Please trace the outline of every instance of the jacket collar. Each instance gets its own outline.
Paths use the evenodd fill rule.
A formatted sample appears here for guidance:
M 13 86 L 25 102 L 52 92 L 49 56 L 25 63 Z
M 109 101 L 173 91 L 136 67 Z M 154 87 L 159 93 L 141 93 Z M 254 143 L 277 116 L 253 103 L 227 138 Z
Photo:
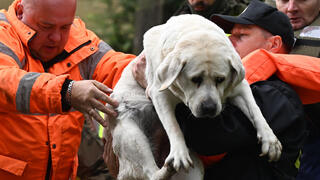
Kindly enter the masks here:
M 21 21 L 17 18 L 16 14 L 16 10 L 17 4 L 21 2 L 21 0 L 15 0 L 10 6 L 8 10 L 8 14 L 7 17 L 11 25 L 17 33 L 20 39 L 26 48 L 27 46 L 28 48 L 28 44 L 29 40 L 37 33 L 35 31 L 26 25 Z
M 272 60 L 272 53 L 270 53 L 263 49 L 259 49 L 252 52 L 243 58 L 242 61 L 243 64 L 245 69 L 245 79 L 249 82 L 247 83 L 252 84 L 258 81 L 262 81 L 266 80 L 270 77 L 275 73 L 276 73 L 277 69 L 274 62 Z

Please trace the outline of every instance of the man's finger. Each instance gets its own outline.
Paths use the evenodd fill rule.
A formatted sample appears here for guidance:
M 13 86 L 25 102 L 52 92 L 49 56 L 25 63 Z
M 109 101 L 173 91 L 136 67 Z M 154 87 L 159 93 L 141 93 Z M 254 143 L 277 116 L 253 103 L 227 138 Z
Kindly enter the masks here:
M 97 81 L 93 81 L 93 83 L 97 88 L 105 93 L 112 93 L 112 89 L 108 87 L 102 83 L 101 83 Z
M 95 94 L 95 98 L 98 98 L 96 99 L 101 100 L 113 106 L 114 107 L 118 107 L 119 103 L 107 95 L 106 93 L 108 93 L 112 92 L 112 89 L 109 88 L 103 84 L 99 82 L 95 81 L 94 80 L 94 85 L 101 91 L 97 91 Z M 108 89 L 110 90 L 107 90 Z
M 100 111 L 108 114 L 112 114 L 113 117 L 116 117 L 117 116 L 117 112 L 116 112 L 114 108 L 113 110 L 113 105 L 111 108 L 110 106 L 108 107 L 103 104 L 99 101 L 97 100 L 93 100 L 91 103 L 92 106 L 96 108 L 95 109 L 99 110 Z
M 108 107 L 102 104 L 98 101 L 92 101 L 92 106 L 93 106 L 98 110 L 112 117 L 117 117 L 118 113 L 113 109 L 114 108 Z
M 98 92 L 96 93 L 95 98 L 97 98 L 97 99 L 105 102 L 113 106 L 114 107 L 118 107 L 119 103 L 113 99 L 109 96 L 100 91 L 101 92 Z
M 92 119 L 93 118 L 100 124 L 104 127 L 108 126 L 107 125 L 107 122 L 103 119 L 95 109 L 91 109 L 90 111 L 89 109 L 88 115 L 89 113 L 89 117 L 90 115 Z

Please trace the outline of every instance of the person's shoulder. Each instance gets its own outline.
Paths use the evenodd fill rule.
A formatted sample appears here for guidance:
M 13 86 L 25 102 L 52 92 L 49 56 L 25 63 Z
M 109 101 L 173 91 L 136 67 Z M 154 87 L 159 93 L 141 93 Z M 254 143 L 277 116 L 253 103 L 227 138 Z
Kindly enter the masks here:
M 320 15 L 318 15 L 314 21 L 309 25 L 301 29 L 294 31 L 295 37 L 296 37 L 296 41 L 294 46 L 290 53 L 291 54 L 298 54 L 307 55 L 315 57 L 320 57 L 320 50 L 319 45 L 320 47 Z
M 0 10 L 0 32 L 2 33 L 10 31 L 14 31 L 14 29 L 7 18 L 6 15 L 7 12 L 3 10 Z
M 291 86 L 286 83 L 282 81 L 275 75 L 272 75 L 268 80 L 255 82 L 256 83 L 251 84 L 251 88 L 254 89 L 258 87 L 267 88 L 265 87 L 270 87 L 272 89 L 276 89 L 274 90 L 280 91 L 284 93 L 284 95 L 291 94 L 296 94 L 294 90 L 293 90 Z
M 249 3 L 249 1 L 247 0 L 226 0 L 224 3 L 224 7 L 222 11 L 219 13 L 229 15 L 236 16 L 242 13 L 248 5 Z
M 79 17 L 75 17 L 74 21 L 73 22 L 72 28 L 82 29 L 86 29 L 86 26 L 84 21 Z
M 15 27 L 12 26 L 6 17 L 4 12 L 2 11 L 0 11 L 0 44 L 1 42 L 2 46 L 6 46 L 12 50 L 14 51 L 19 50 L 23 50 L 22 46 L 23 47 L 20 37 L 17 32 Z
M 310 25 L 308 25 L 300 29 L 294 31 L 295 35 L 297 38 L 316 39 L 320 39 L 320 13 L 313 21 Z
M 76 17 L 73 22 L 72 27 L 71 25 L 70 35 L 69 39 L 77 40 L 82 39 L 82 41 L 91 41 L 91 43 L 95 43 L 96 44 L 100 42 L 100 38 L 92 31 L 88 29 L 87 28 L 85 22 L 83 21 L 78 17 Z
M 251 88 L 253 92 L 253 94 L 257 94 L 266 95 L 265 98 L 267 99 L 273 96 L 279 100 L 283 100 L 290 104 L 296 109 L 302 109 L 302 103 L 298 95 L 292 87 L 288 84 L 282 81 L 275 75 L 274 75 L 267 80 L 263 81 L 259 81 L 251 85 Z
M 185 2 L 182 4 L 181 5 L 174 13 L 173 16 L 184 14 L 192 14 L 190 7 L 188 6 L 186 2 Z

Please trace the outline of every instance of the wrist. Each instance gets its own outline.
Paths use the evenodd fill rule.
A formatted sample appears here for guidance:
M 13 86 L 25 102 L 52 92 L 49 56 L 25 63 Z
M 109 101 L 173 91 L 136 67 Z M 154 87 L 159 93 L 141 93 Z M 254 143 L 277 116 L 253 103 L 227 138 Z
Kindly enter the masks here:
M 62 86 L 61 93 L 61 98 L 62 110 L 65 112 L 70 110 L 71 106 L 71 93 L 73 82 L 70 86 L 71 81 L 72 83 L 73 81 L 69 79 L 66 79 Z M 68 95 L 68 88 L 70 93 Z
M 65 100 L 66 98 L 66 102 L 70 107 L 71 105 L 72 91 L 72 89 L 74 81 L 71 81 L 68 85 L 67 92 L 66 90 L 66 95 Z

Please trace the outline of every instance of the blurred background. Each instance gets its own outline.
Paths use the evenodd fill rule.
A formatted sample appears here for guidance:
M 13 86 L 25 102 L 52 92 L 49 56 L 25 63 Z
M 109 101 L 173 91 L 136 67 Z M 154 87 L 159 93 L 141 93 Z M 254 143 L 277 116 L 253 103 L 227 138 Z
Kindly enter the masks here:
M 110 45 L 114 50 L 128 53 L 139 54 L 142 49 L 142 40 L 144 32 L 145 32 L 152 27 L 159 24 L 165 23 L 178 9 L 184 11 L 183 4 L 188 0 L 77 0 L 77 10 L 76 15 L 80 17 L 85 22 L 87 27 L 98 35 L 102 39 Z M 233 15 L 239 15 L 246 6 L 250 0 L 209 0 L 219 7 L 214 10 L 218 13 Z M 14 0 L 0 0 L 0 9 L 7 9 L 8 7 Z
M 184 0 L 78 0 L 76 15 L 80 17 L 85 22 L 87 27 L 98 35 L 102 39 L 109 44 L 110 44 L 113 49 L 129 53 L 139 54 L 142 48 L 142 35 L 146 30 L 155 25 L 165 22 L 174 12 Z M 12 0 L 0 0 L 0 9 L 7 9 L 9 5 L 14 1 Z

